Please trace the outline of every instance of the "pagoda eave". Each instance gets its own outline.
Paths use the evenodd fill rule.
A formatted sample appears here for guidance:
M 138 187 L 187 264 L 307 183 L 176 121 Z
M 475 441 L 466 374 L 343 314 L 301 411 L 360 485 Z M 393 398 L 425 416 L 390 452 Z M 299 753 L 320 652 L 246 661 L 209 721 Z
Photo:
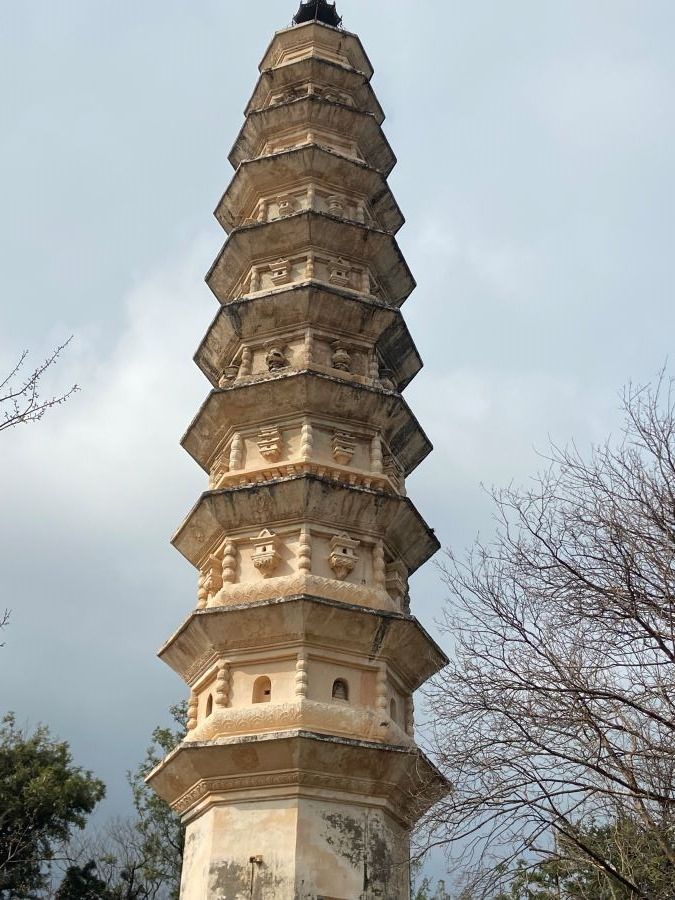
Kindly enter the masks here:
M 280 370 L 257 379 L 212 391 L 180 442 L 205 471 L 209 472 L 227 432 L 234 427 L 239 429 L 258 424 L 272 425 L 278 417 L 309 414 L 319 416 L 329 407 L 335 423 L 342 421 L 345 429 L 381 429 L 387 443 L 407 477 L 432 450 L 431 444 L 404 399 L 396 391 L 387 391 L 330 374 L 307 370 Z
M 282 67 L 271 67 L 263 71 L 245 110 L 247 115 L 273 104 L 272 100 L 275 92 L 291 89 L 296 85 L 330 85 L 330 89 L 349 93 L 358 107 L 373 114 L 379 125 L 385 120 L 385 114 L 370 84 L 369 78 L 363 73 L 345 63 L 314 56 L 295 60 Z
M 314 95 L 282 103 L 253 112 L 247 118 L 228 156 L 229 161 L 235 169 L 245 160 L 264 155 L 270 155 L 284 148 L 283 132 L 304 133 L 304 143 L 323 143 L 348 157 L 356 155 L 348 149 L 353 144 L 357 144 L 364 161 L 388 176 L 396 165 L 396 157 L 381 127 L 374 115 L 344 104 L 326 100 Z M 299 137 L 291 137 L 291 144 L 297 145 L 303 142 Z M 306 136 L 313 131 L 318 132 L 314 142 Z M 265 149 L 271 140 L 273 145 Z
M 277 647 L 310 644 L 315 647 L 334 648 L 335 634 L 343 634 L 351 651 L 385 662 L 398 674 L 412 693 L 448 663 L 448 658 L 415 617 L 392 611 L 378 610 L 305 595 L 300 595 L 225 607 L 215 607 L 194 611 L 159 651 L 158 656 L 189 684 L 194 684 L 221 657 L 260 648 L 261 653 Z
M 306 282 L 280 289 L 275 292 L 235 299 L 220 308 L 194 357 L 196 363 L 214 387 L 218 386 L 224 368 L 231 364 L 242 342 L 273 335 L 298 326 L 309 326 L 342 334 L 346 338 L 353 336 L 375 341 L 384 361 L 392 373 L 398 390 L 402 391 L 422 368 L 422 361 L 400 311 L 373 299 L 353 296 L 337 287 Z
M 416 283 L 394 237 L 389 233 L 322 213 L 304 211 L 267 223 L 246 225 L 233 231 L 206 277 L 206 282 L 221 304 L 232 299 L 238 288 L 253 266 L 270 268 L 277 259 L 298 256 L 312 252 L 335 257 L 335 248 L 340 247 L 340 257 L 353 267 L 362 266 L 373 267 L 387 300 L 394 306 L 401 306 L 414 290 Z
M 295 730 L 209 742 L 184 742 L 146 777 L 146 781 L 186 822 L 215 803 L 244 801 L 254 795 L 257 801 L 312 794 L 319 797 L 328 790 L 332 798 L 361 796 L 372 804 L 380 802 L 393 817 L 408 826 L 449 791 L 449 784 L 427 758 L 417 749 Z M 246 774 L 242 776 L 242 762 L 246 759 Z
M 248 528 L 273 528 L 285 523 L 330 521 L 338 531 L 353 531 L 357 523 L 360 532 L 376 536 L 382 534 L 405 564 L 410 575 L 441 548 L 433 532 L 407 498 L 331 480 L 313 474 L 287 477 L 265 483 L 205 492 L 174 536 L 171 543 L 198 569 L 217 548 L 223 534 L 233 535 Z
M 358 160 L 342 156 L 329 148 L 314 144 L 287 150 L 241 163 L 215 211 L 215 216 L 228 233 L 238 226 L 255 222 L 255 209 L 259 198 L 265 194 L 283 195 L 286 190 L 295 189 L 299 183 L 322 182 L 337 193 L 368 198 L 377 227 L 395 234 L 404 224 L 404 217 L 390 190 L 384 177 L 379 171 Z
M 317 58 L 334 60 L 340 62 L 345 56 L 353 68 L 363 73 L 368 80 L 372 78 L 374 70 L 361 41 L 357 35 L 343 29 L 335 29 L 322 23 L 309 22 L 277 31 L 270 42 L 258 69 L 262 72 L 273 66 L 281 67 L 293 61 L 293 54 L 297 57 L 298 51 L 307 51 Z

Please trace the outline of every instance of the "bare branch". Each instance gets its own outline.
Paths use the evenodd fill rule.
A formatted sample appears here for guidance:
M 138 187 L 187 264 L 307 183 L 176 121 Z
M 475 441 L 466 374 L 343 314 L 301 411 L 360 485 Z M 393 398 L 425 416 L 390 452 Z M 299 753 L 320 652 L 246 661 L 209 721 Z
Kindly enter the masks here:
M 20 380 L 29 352 L 24 350 L 12 370 L 0 383 L 0 431 L 21 424 L 40 420 L 48 410 L 64 403 L 78 390 L 78 386 L 74 385 L 63 393 L 43 399 L 40 394 L 40 382 L 47 371 L 55 364 L 72 341 L 71 337 L 57 348 L 34 369 Z

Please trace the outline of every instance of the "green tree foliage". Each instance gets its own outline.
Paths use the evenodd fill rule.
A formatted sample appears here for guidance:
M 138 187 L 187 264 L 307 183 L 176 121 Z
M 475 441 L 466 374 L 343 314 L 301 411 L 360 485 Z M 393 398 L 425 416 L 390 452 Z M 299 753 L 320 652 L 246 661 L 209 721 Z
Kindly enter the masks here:
M 131 821 L 113 822 L 95 840 L 86 842 L 80 850 L 79 859 L 67 870 L 56 900 L 78 900 L 98 895 L 104 900 L 178 900 L 179 895 L 184 839 L 184 830 L 179 818 L 145 783 L 145 777 L 183 738 L 186 732 L 187 706 L 183 704 L 171 707 L 173 727 L 155 729 L 144 760 L 138 768 L 128 776 L 136 814 Z M 100 895 L 86 893 L 97 889 Z
M 499 894 L 496 900 L 635 900 L 640 897 L 669 897 L 675 894 L 672 865 L 654 835 L 646 831 L 635 818 L 623 817 L 616 822 L 577 830 L 574 842 L 561 837 L 549 857 L 534 863 L 519 862 L 517 870 L 508 890 Z M 607 870 L 607 861 L 615 875 Z
M 129 777 L 137 819 L 136 826 L 141 850 L 148 863 L 148 877 L 154 882 L 161 882 L 167 891 L 166 896 L 170 898 L 178 898 L 179 894 L 184 842 L 184 828 L 177 814 L 146 785 L 145 776 L 172 750 L 183 740 L 187 730 L 187 703 L 181 703 L 170 708 L 174 727 L 155 729 L 143 763 Z
M 50 866 L 75 829 L 84 829 L 88 816 L 105 793 L 104 784 L 90 773 L 74 765 L 68 743 L 56 741 L 43 725 L 29 735 L 17 727 L 14 715 L 10 714 L 4 717 L 0 726 L 0 900 L 13 900 L 33 897 L 47 884 Z

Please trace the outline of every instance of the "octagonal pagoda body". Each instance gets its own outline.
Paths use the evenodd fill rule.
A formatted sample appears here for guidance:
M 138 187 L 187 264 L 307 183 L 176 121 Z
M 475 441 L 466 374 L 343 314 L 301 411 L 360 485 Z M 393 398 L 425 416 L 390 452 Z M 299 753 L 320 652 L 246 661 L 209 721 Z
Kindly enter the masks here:
M 404 220 L 385 180 L 396 161 L 380 127 L 384 116 L 371 87 L 372 68 L 358 38 L 316 16 L 276 34 L 260 66 L 260 77 L 229 160 L 237 170 L 215 213 L 229 237 L 206 279 L 221 306 L 194 358 L 213 388 L 183 438 L 183 445 L 208 475 L 208 487 L 174 537 L 174 544 L 199 571 L 198 606 L 159 654 L 191 688 L 186 740 L 149 775 L 149 782 L 183 817 L 187 829 L 181 898 L 304 900 L 409 900 L 409 829 L 443 784 L 414 743 L 413 692 L 445 663 L 444 655 L 410 613 L 407 578 L 439 548 L 435 537 L 406 495 L 405 479 L 432 448 L 401 393 L 422 365 L 399 310 L 415 285 L 394 237 Z

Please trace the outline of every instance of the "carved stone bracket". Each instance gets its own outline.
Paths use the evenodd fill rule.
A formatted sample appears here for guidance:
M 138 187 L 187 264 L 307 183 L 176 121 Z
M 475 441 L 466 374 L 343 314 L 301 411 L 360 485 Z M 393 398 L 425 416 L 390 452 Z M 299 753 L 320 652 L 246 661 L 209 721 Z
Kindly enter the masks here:
M 332 454 L 337 463 L 341 465 L 350 465 L 356 448 L 356 439 L 352 434 L 345 432 L 336 432 L 333 438 L 332 447 Z
M 257 444 L 263 458 L 269 462 L 276 462 L 281 458 L 283 442 L 282 435 L 278 427 L 259 430 Z
M 267 529 L 264 529 L 257 538 L 253 539 L 254 551 L 252 558 L 253 562 L 256 568 L 265 576 L 271 575 L 277 568 L 281 560 L 281 558 L 277 550 L 277 543 L 278 539 L 276 535 Z
M 351 539 L 347 533 L 341 533 L 333 537 L 330 544 L 331 552 L 329 559 L 330 566 L 338 579 L 343 580 L 352 572 L 359 558 L 355 551 L 360 544 L 360 541 Z

